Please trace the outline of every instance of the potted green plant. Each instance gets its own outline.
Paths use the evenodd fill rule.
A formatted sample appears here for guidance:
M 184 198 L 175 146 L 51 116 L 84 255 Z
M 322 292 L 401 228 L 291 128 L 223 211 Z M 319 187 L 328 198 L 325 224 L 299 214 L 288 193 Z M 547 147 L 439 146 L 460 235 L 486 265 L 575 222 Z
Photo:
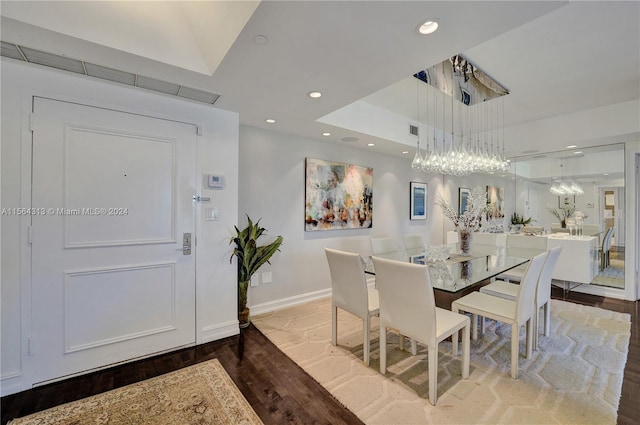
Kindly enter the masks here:
M 260 226 L 260 220 L 253 222 L 247 214 L 248 225 L 241 230 L 235 225 L 236 235 L 231 238 L 230 243 L 235 243 L 235 247 L 229 261 L 232 262 L 234 255 L 237 259 L 238 267 L 238 317 L 241 328 L 247 327 L 250 322 L 250 313 L 247 304 L 247 294 L 251 279 L 253 275 L 264 263 L 268 263 L 273 254 L 278 251 L 283 241 L 282 236 L 277 236 L 275 240 L 268 245 L 258 246 L 257 240 L 266 232 L 266 229 Z
M 515 212 L 514 212 L 511 217 L 511 224 L 517 225 L 516 224 L 522 225 L 524 226 L 529 224 L 532 222 L 532 218 L 529 218 L 525 219 L 524 216 L 520 215 Z
M 525 219 L 523 215 L 520 215 L 515 212 L 514 212 L 511 217 L 511 229 L 515 230 L 516 232 L 520 232 L 524 226 L 528 225 L 532 222 L 532 218 L 530 217 L 526 219 Z

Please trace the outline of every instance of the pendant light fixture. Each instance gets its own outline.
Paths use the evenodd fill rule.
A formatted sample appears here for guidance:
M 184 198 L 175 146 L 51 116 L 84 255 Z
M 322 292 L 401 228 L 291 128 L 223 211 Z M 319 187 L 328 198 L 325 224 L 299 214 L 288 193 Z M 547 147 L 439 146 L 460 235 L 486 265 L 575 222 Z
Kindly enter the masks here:
M 459 54 L 429 69 L 415 74 L 416 79 L 428 84 L 428 89 L 434 89 L 433 102 L 434 106 L 433 121 L 433 147 L 429 150 L 429 142 L 425 140 L 426 152 L 422 157 L 419 136 L 412 166 L 414 170 L 460 176 L 476 173 L 494 173 L 509 170 L 510 162 L 505 158 L 504 119 L 504 100 L 491 100 L 496 97 L 502 97 L 509 92 L 476 68 Z M 441 91 L 442 101 L 441 127 L 442 137 L 440 143 L 437 138 L 439 93 Z M 421 103 L 419 98 L 420 82 L 417 88 L 417 100 L 418 121 L 420 121 L 419 109 Z M 456 143 L 456 122 L 459 128 L 459 143 Z M 451 99 L 450 109 L 446 104 L 446 95 L 450 95 Z M 469 142 L 465 148 L 465 124 Z M 450 139 L 447 140 L 447 124 L 450 124 Z M 473 97 L 489 96 L 481 101 Z M 457 101 L 456 91 L 460 93 L 460 101 Z M 451 71 L 450 80 L 446 74 L 447 70 Z M 495 93 L 492 97 L 485 93 Z

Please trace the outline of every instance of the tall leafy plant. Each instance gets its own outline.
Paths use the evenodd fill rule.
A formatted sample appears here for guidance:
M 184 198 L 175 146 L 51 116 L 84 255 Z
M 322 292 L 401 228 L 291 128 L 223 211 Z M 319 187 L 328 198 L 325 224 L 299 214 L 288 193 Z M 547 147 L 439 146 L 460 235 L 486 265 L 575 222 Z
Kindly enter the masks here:
M 237 259 L 238 265 L 238 311 L 242 321 L 242 313 L 247 311 L 247 294 L 250 280 L 256 271 L 265 263 L 269 263 L 270 258 L 278 251 L 283 241 L 282 236 L 277 236 L 275 240 L 267 245 L 259 246 L 257 241 L 262 235 L 266 233 L 266 229 L 260 226 L 260 220 L 253 222 L 247 214 L 248 225 L 241 230 L 235 225 L 236 235 L 230 239 L 230 244 L 235 243 L 235 247 L 229 261 L 232 262 L 234 255 Z

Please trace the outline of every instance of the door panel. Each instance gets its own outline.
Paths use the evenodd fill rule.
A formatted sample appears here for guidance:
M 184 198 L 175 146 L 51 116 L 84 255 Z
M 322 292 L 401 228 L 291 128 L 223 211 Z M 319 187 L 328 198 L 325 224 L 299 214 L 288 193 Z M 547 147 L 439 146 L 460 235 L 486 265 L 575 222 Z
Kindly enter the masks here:
M 195 343 L 195 257 L 182 253 L 183 234 L 195 234 L 192 196 L 195 192 L 196 129 L 191 125 L 48 99 L 34 98 L 32 206 L 47 213 L 32 216 L 32 354 L 28 362 L 33 375 L 31 382 L 38 383 L 147 355 Z
M 160 138 L 141 137 L 130 134 L 68 126 L 65 130 L 64 153 L 65 203 L 72 210 L 80 212 L 77 216 L 65 216 L 65 247 L 110 245 L 115 244 L 136 244 L 165 241 L 174 242 L 174 221 L 172 204 L 175 197 L 174 166 L 176 159 L 176 140 Z M 92 211 L 81 211 L 89 207 Z M 105 212 L 98 208 L 109 208 Z

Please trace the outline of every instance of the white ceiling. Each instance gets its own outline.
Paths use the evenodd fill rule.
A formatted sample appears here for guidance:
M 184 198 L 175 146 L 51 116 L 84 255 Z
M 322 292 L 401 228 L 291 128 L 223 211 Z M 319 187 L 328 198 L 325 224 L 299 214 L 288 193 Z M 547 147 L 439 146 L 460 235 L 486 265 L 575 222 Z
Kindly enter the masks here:
M 531 151 L 549 152 L 573 144 L 586 147 L 640 138 L 640 2 L 588 1 L 441 1 L 278 1 L 118 2 L 1 1 L 1 40 L 222 95 L 214 106 L 239 113 L 240 123 L 343 144 L 342 137 L 353 136 L 361 139 L 349 145 L 367 149 L 366 142 L 375 142 L 378 151 L 397 156 L 414 141 L 370 128 L 386 120 L 410 123 L 415 117 L 415 83 L 408 84 L 412 74 L 460 52 L 510 91 L 504 102 L 505 142 L 508 156 L 516 156 Z M 427 19 L 437 19 L 441 28 L 429 37 L 418 35 L 415 28 Z M 306 96 L 312 90 L 320 90 L 324 96 L 315 100 Z M 254 42 L 256 35 L 268 38 L 266 45 Z M 278 123 L 269 126 L 263 120 L 274 117 Z M 332 137 L 321 137 L 322 131 L 331 131 Z

